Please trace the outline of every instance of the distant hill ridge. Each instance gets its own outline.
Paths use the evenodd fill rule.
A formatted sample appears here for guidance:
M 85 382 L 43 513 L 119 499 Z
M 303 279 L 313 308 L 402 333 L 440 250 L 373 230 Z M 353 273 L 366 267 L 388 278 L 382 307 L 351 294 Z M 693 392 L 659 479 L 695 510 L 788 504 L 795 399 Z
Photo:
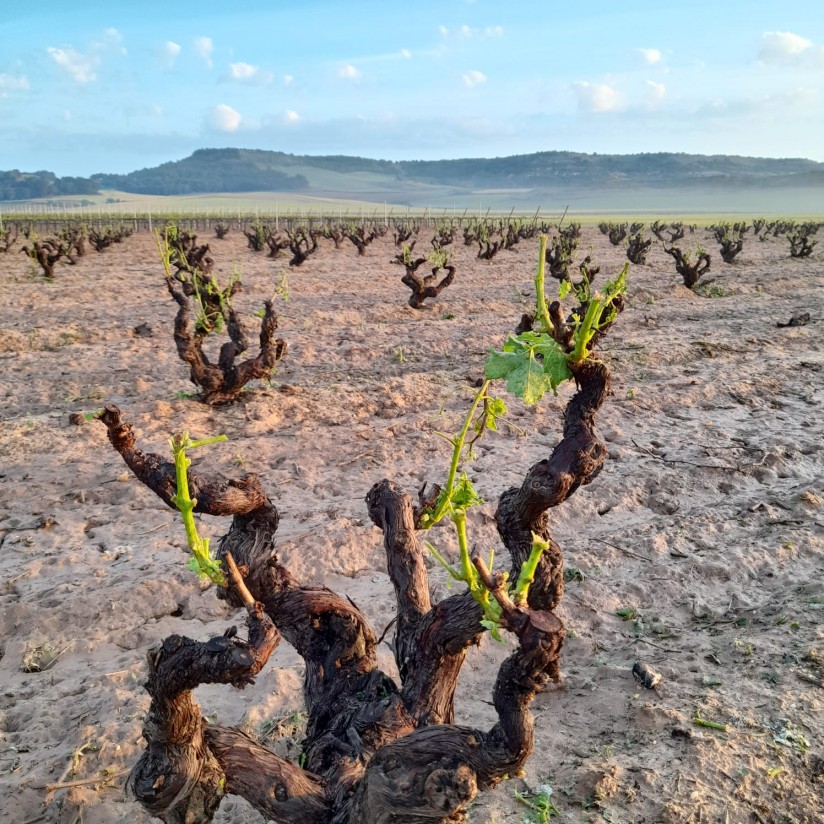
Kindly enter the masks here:
M 775 159 L 726 155 L 700 155 L 676 153 L 648 153 L 617 155 L 551 151 L 505 157 L 423 161 L 391 161 L 339 155 L 316 156 L 296 155 L 274 151 L 226 148 L 197 150 L 189 157 L 122 175 L 96 174 L 88 178 L 58 178 L 50 172 L 0 172 L 0 201 L 72 194 L 87 194 L 102 189 L 154 195 L 263 191 L 352 194 L 403 194 L 433 186 L 454 188 L 456 194 L 488 189 L 621 188 L 625 187 L 668 188 L 713 185 L 729 187 L 769 186 L 824 186 L 824 163 L 798 158 Z

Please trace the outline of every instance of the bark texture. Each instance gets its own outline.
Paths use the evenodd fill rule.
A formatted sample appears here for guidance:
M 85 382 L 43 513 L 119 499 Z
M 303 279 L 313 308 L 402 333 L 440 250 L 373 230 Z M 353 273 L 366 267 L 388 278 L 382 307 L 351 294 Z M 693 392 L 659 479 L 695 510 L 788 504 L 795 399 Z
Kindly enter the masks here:
M 194 321 L 191 298 L 175 279 L 167 277 L 167 284 L 170 294 L 179 306 L 175 321 L 174 338 L 179 358 L 189 365 L 191 381 L 201 388 L 201 399 L 212 406 L 236 400 L 246 384 L 255 379 L 268 378 L 286 350 L 286 343 L 275 335 L 277 328 L 277 317 L 272 300 L 265 301 L 260 331 L 258 355 L 239 362 L 236 361 L 250 346 L 237 312 L 231 304 L 223 307 L 229 340 L 221 346 L 217 363 L 212 363 L 203 348 L 204 339 L 208 336 L 208 329 L 198 329 Z
M 323 587 L 301 585 L 280 562 L 274 548 L 279 515 L 254 475 L 235 481 L 212 481 L 190 471 L 189 484 L 199 512 L 232 517 L 231 527 L 219 543 L 218 558 L 236 561 L 248 594 L 231 579 L 219 595 L 248 612 L 249 639 L 244 642 L 231 635 L 199 642 L 173 635 L 149 653 L 148 689 L 153 701 L 143 730 L 148 748 L 132 772 L 128 787 L 149 811 L 166 822 L 200 824 L 211 821 L 224 793 L 242 795 L 269 820 L 284 824 L 452 824 L 468 820 L 466 810 L 476 794 L 520 770 L 534 747 L 534 731 L 530 705 L 537 692 L 559 677 L 559 658 L 565 630 L 554 612 L 564 591 L 561 547 L 550 540 L 548 511 L 598 476 L 607 454 L 595 431 L 595 416 L 610 388 L 607 365 L 590 359 L 573 368 L 578 389 L 565 411 L 563 438 L 549 457 L 530 467 L 522 484 L 502 494 L 497 513 L 498 530 L 511 558 L 510 578 L 517 575 L 532 546 L 532 531 L 550 541 L 525 604 L 511 602 L 503 575 L 491 575 L 479 559 L 473 560 L 484 583 L 501 608 L 501 626 L 515 635 L 519 645 L 500 668 L 492 695 L 498 721 L 487 731 L 454 724 L 454 697 L 458 676 L 468 649 L 482 637 L 481 608 L 466 591 L 432 605 L 416 510 L 410 495 L 388 479 L 375 484 L 365 498 L 369 517 L 381 531 L 397 607 L 392 645 L 400 676 L 398 683 L 377 668 L 377 637 L 356 605 Z M 264 664 L 282 636 L 306 661 L 304 691 L 308 720 L 301 767 L 278 757 L 238 730 L 204 724 L 190 691 L 199 683 L 247 684 Z M 138 450 L 132 430 L 112 405 L 101 414 L 111 442 L 137 477 L 170 506 L 176 488 L 172 461 Z
M 407 270 L 401 281 L 412 291 L 408 303 L 413 308 L 419 308 L 427 298 L 432 298 L 436 297 L 453 282 L 456 269 L 454 265 L 448 264 L 443 267 L 444 275 L 438 281 L 438 273 L 442 268 L 437 266 L 431 270 L 431 275 L 421 276 L 416 270 L 424 261 L 420 260 L 414 268 L 407 266 Z

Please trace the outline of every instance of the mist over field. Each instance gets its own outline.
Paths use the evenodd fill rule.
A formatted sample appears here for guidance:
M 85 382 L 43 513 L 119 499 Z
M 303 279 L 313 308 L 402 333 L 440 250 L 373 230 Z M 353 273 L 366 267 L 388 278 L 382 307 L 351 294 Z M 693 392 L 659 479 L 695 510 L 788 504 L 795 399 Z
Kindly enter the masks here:
M 274 203 L 345 202 L 370 206 L 457 211 L 513 210 L 518 213 L 569 209 L 573 212 L 722 214 L 726 213 L 813 214 L 824 209 L 824 164 L 804 159 L 780 159 L 662 153 L 621 155 L 601 155 L 564 152 L 545 152 L 505 157 L 426 161 L 389 161 L 347 156 L 316 156 L 243 149 L 202 149 L 183 159 L 123 174 L 96 173 L 89 178 L 59 177 L 51 173 L 0 172 L 0 199 L 9 205 L 33 199 L 52 201 L 57 207 L 71 206 L 73 195 L 135 206 L 151 196 L 155 211 L 172 211 L 189 197 L 191 207 L 219 209 L 231 195 L 242 195 L 247 209 L 253 201 L 260 208 L 271 209 Z

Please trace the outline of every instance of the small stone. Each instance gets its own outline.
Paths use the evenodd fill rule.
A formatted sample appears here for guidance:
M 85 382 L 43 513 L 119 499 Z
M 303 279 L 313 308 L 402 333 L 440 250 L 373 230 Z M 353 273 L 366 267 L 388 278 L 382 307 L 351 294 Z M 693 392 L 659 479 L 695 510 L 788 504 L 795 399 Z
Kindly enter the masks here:
M 80 426 L 86 423 L 86 418 L 84 413 L 78 412 L 69 414 L 69 423 L 72 425 Z
M 785 323 L 779 322 L 775 325 L 780 328 L 793 327 L 798 327 L 803 326 L 809 323 L 811 319 L 811 316 L 809 312 L 805 312 L 792 316 L 788 322 Z
M 662 679 L 662 675 L 653 670 L 647 665 L 640 662 L 635 662 L 632 669 L 632 674 L 639 683 L 647 689 L 655 689 L 660 683 Z

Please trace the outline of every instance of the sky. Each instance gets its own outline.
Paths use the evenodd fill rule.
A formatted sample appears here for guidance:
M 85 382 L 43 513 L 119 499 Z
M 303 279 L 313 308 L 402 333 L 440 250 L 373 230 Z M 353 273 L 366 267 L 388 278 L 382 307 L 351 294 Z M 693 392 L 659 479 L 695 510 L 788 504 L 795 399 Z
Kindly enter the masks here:
M 544 0 L 503 3 L 499 0 L 418 0 L 414 2 L 303 0 L 120 1 L 74 0 L 4 1 L 0 6 L 0 170 L 51 170 L 62 176 L 126 172 L 185 157 L 198 148 L 244 147 L 304 154 L 342 154 L 398 160 L 501 156 L 553 150 L 624 154 L 661 151 L 824 159 L 824 19 L 820 0 L 695 0 L 668 2 Z

